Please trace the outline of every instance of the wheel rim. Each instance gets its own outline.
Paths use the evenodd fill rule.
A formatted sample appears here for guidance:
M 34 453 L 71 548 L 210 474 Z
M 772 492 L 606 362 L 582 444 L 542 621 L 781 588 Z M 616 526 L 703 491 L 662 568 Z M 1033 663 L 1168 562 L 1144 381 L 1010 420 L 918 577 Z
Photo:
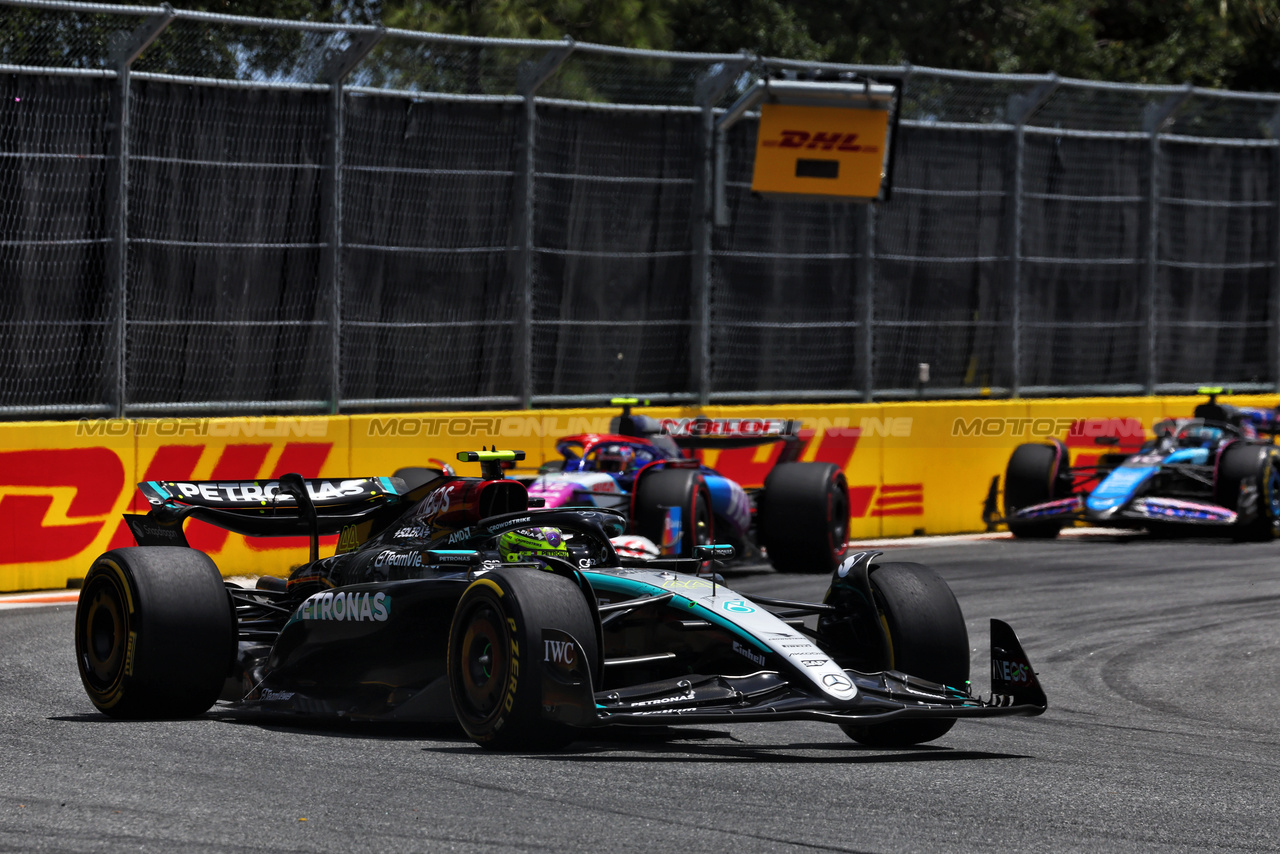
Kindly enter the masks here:
M 87 680 L 96 691 L 106 692 L 119 680 L 124 668 L 127 643 L 127 623 L 123 593 L 111 577 L 99 574 L 90 583 L 83 595 L 87 604 L 77 616 L 81 666 Z
M 488 602 L 478 604 L 468 616 L 460 650 L 460 666 L 457 681 L 460 689 L 461 709 L 474 720 L 484 720 L 499 711 L 508 678 L 509 659 L 508 650 L 508 636 L 502 615 Z

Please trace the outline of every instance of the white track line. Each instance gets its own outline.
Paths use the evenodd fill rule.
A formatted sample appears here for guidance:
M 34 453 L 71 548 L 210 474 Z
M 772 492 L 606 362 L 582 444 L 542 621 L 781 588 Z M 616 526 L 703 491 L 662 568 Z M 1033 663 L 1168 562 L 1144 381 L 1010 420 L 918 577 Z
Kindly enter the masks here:
M 976 542 L 992 540 L 1013 540 L 1013 535 L 1006 531 L 984 533 L 855 540 L 849 542 L 849 547 L 856 550 L 868 547 L 883 548 L 918 548 L 950 545 L 967 542 Z M 1064 529 L 1059 536 L 1065 538 L 1100 536 L 1132 535 L 1138 532 L 1131 529 L 1119 529 L 1082 527 Z
M 46 591 L 45 592 L 4 594 L 0 595 L 0 610 L 70 604 L 77 602 L 79 595 L 79 590 Z

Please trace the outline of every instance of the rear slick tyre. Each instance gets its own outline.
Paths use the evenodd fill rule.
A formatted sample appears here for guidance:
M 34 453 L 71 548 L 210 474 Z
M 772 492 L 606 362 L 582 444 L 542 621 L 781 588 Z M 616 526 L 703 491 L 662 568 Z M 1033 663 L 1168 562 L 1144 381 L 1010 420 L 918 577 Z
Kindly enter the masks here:
M 1044 539 L 1057 537 L 1063 526 L 1062 521 L 1015 521 L 1010 519 L 1017 510 L 1052 500 L 1061 491 L 1058 486 L 1065 462 L 1064 448 L 1056 444 L 1022 444 L 1017 447 L 1011 456 L 1006 468 L 1004 492 L 1004 512 L 1009 530 L 1015 537 Z
M 640 476 L 634 495 L 634 525 L 636 533 L 649 539 L 660 547 L 669 550 L 672 546 L 679 550 L 673 556 L 696 557 L 695 546 L 712 544 L 714 535 L 714 520 L 710 493 L 700 472 L 696 470 L 671 468 L 649 471 Z M 681 524 L 679 543 L 667 543 L 666 522 L 669 508 L 681 508 Z
M 957 688 L 965 688 L 969 678 L 969 640 L 963 616 L 955 596 L 944 580 L 928 567 L 913 563 L 885 563 L 872 568 L 870 578 L 877 609 L 889 647 L 889 668 L 926 680 Z M 886 748 L 910 746 L 934 740 L 946 734 L 956 722 L 953 717 L 900 720 L 870 725 L 841 724 L 842 730 L 855 741 L 866 746 Z
M 849 515 L 849 500 L 845 476 L 837 465 L 826 463 L 780 463 L 768 474 L 759 500 L 757 519 L 760 544 L 765 547 L 771 564 L 778 572 L 828 574 L 838 567 L 846 552 Z
M 111 717 L 129 719 L 169 719 L 203 715 L 216 701 L 233 666 L 237 637 L 235 611 L 219 570 L 208 556 L 194 549 L 177 547 L 138 547 L 113 550 L 98 558 L 87 573 L 79 599 L 75 621 L 76 658 L 82 682 L 96 709 Z

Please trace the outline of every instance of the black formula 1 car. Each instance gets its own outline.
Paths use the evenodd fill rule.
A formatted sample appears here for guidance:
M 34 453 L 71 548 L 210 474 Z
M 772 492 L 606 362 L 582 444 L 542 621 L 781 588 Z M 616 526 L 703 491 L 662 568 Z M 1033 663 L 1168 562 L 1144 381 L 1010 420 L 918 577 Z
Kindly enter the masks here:
M 476 743 L 498 750 L 557 748 L 602 726 L 694 724 L 808 719 L 836 723 L 857 742 L 878 746 L 910 745 L 939 738 L 960 718 L 1042 714 L 1047 700 L 1013 630 L 991 620 L 991 697 L 979 698 L 969 688 L 969 640 L 960 608 L 944 580 L 923 565 L 881 561 L 876 551 L 849 555 L 835 572 L 822 604 L 743 596 L 700 568 L 731 549 L 705 545 L 696 559 L 620 560 L 610 542 L 625 526 L 621 514 L 604 508 L 529 509 L 524 485 L 502 477 L 497 462 L 521 453 L 497 451 L 459 454 L 483 463 L 482 477 L 441 476 L 406 493 L 394 478 L 306 480 L 297 475 L 252 482 L 149 482 L 139 485 L 153 507 L 145 516 L 126 517 L 141 546 L 107 551 L 88 570 L 76 612 L 75 640 L 78 669 L 91 702 L 106 715 L 124 718 L 198 717 L 212 707 L 266 717 L 377 721 L 457 721 Z M 181 523 L 193 517 L 248 535 L 310 535 L 312 558 L 285 578 L 262 576 L 252 590 L 224 581 L 209 556 L 185 546 Z M 340 532 L 337 554 L 318 557 L 319 536 Z M 510 538 L 545 545 L 540 553 L 503 552 Z
M 1210 399 L 1196 407 L 1191 418 L 1165 420 L 1154 425 L 1155 436 L 1135 454 L 1103 453 L 1093 466 L 1070 466 L 1067 447 L 1061 441 L 1017 446 L 1004 473 L 1004 518 L 995 517 L 999 477 L 992 480 L 984 512 L 989 529 L 1001 521 L 1017 537 L 1052 538 L 1066 525 L 1078 521 L 1110 527 L 1146 529 L 1154 533 L 1184 532 L 1198 528 L 1226 532 L 1238 539 L 1270 540 L 1280 533 L 1280 449 L 1273 443 L 1278 426 L 1276 410 L 1234 407 L 1217 402 L 1218 389 L 1205 389 Z M 1115 445 L 1116 438 L 1104 435 L 1096 440 L 1101 445 Z

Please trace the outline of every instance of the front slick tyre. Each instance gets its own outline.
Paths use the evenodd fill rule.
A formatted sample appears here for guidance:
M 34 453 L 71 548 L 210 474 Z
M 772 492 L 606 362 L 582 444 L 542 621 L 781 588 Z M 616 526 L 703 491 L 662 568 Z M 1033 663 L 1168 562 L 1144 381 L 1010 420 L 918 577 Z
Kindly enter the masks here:
M 1237 541 L 1267 541 L 1275 538 L 1280 517 L 1280 451 L 1269 445 L 1232 444 L 1223 451 L 1219 461 L 1215 487 L 1215 500 L 1221 505 L 1240 513 L 1245 520 L 1236 524 L 1231 532 Z
M 234 609 L 219 571 L 206 554 L 186 547 L 142 547 L 116 549 L 100 556 L 87 573 L 79 599 L 75 621 L 76 658 L 82 682 L 94 706 L 110 717 L 164 719 L 203 715 L 217 700 L 233 665 L 237 635 Z
M 944 580 L 928 567 L 913 563 L 886 563 L 873 567 L 870 578 L 877 609 L 889 644 L 889 669 L 953 687 L 965 687 L 969 678 L 969 641 L 963 616 L 954 595 Z M 860 744 L 880 748 L 903 747 L 935 740 L 948 732 L 956 722 L 954 718 L 906 719 L 871 725 L 841 724 L 842 730 Z
M 581 589 L 566 577 L 535 569 L 504 568 L 490 571 L 467 586 L 457 606 L 450 631 L 447 668 L 452 704 L 458 721 L 471 739 L 486 749 L 536 751 L 558 749 L 573 741 L 581 731 L 562 723 L 545 719 L 542 712 L 544 630 L 573 645 L 569 656 L 585 674 L 593 673 L 599 653 L 593 612 Z

